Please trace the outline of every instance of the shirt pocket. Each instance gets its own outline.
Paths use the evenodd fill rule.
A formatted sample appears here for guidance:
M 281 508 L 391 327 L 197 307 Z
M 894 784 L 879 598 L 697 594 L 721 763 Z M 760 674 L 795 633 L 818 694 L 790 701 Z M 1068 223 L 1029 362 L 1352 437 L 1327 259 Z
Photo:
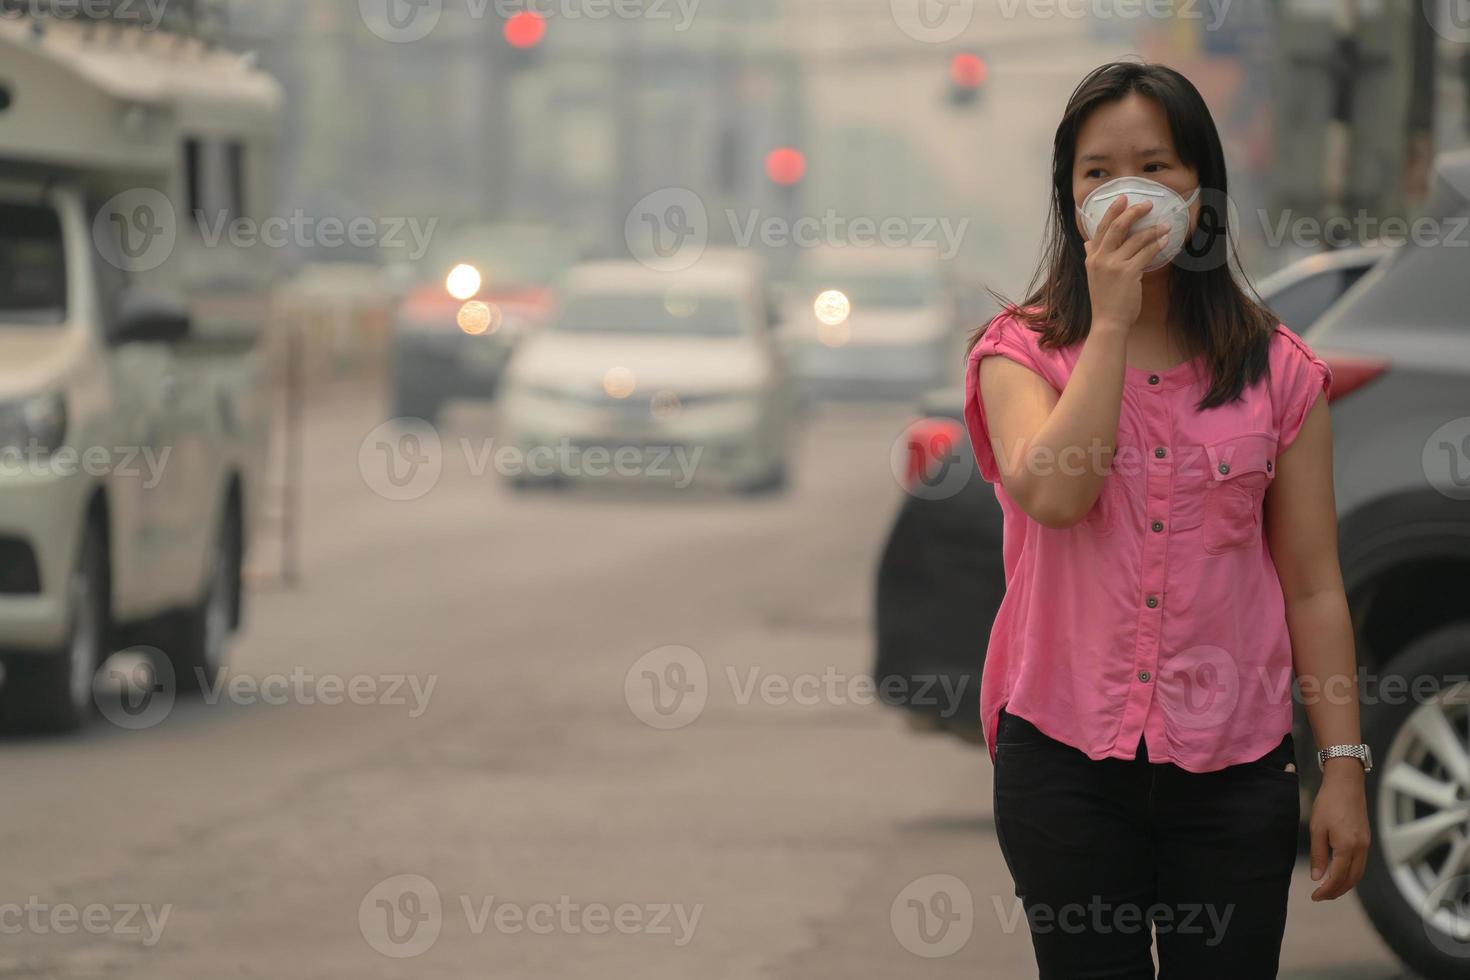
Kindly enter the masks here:
M 1263 499 L 1270 482 L 1274 479 L 1276 439 L 1272 433 L 1263 431 L 1235 435 L 1206 445 L 1205 457 L 1209 470 L 1204 489 L 1203 528 L 1204 549 L 1210 554 L 1221 554 L 1242 548 L 1259 539 L 1261 532 Z

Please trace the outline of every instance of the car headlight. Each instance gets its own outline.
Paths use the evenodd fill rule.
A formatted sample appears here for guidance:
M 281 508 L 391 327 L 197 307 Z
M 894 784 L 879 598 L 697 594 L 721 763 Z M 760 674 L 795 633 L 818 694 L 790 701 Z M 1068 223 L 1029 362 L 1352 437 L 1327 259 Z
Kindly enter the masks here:
M 64 399 L 58 394 L 47 394 L 0 405 L 0 452 L 33 452 L 50 453 L 63 444 L 66 432 L 66 413 Z

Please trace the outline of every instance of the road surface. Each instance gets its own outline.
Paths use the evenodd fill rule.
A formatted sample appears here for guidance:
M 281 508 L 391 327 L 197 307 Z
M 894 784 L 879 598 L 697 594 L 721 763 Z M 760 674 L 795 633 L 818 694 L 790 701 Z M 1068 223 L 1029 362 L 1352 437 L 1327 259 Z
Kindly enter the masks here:
M 0 742 L 5 815 L 0 822 L 0 978 L 555 978 L 689 980 L 1027 977 L 1031 951 L 991 829 L 989 765 L 981 751 L 910 730 L 865 689 L 874 562 L 900 494 L 888 456 L 908 417 L 903 407 L 850 407 L 818 413 L 802 433 L 793 492 L 773 498 L 587 492 L 516 496 L 462 451 L 494 436 L 493 414 L 459 413 L 445 431 L 439 478 L 417 500 L 388 500 L 370 462 L 379 408 L 369 399 L 339 399 L 312 411 L 301 588 L 256 590 L 226 689 L 207 700 L 161 698 L 167 712 L 131 731 L 103 719 L 78 737 Z M 1304 864 L 1295 885 L 1283 977 L 1379 980 L 1400 975 L 1353 899 L 1314 907 Z

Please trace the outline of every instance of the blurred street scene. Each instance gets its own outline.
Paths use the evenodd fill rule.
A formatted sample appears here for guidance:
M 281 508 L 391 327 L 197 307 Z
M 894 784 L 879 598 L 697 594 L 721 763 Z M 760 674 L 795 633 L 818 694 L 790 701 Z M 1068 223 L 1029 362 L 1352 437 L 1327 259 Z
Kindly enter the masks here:
M 994 491 L 976 474 L 959 416 L 965 339 L 1031 280 L 1050 199 L 1052 136 L 1070 91 L 1091 68 L 1124 57 L 1166 62 L 1195 81 L 1220 127 L 1231 174 L 1227 212 L 1242 267 L 1275 312 L 1331 362 L 1342 556 L 1363 670 L 1376 862 L 1357 896 L 1314 905 L 1304 852 L 1295 878 L 1281 976 L 1353 980 L 1470 975 L 1470 130 L 1470 3 L 1451 0 L 0 0 L 0 784 L 8 789 L 0 833 L 0 977 L 1025 977 L 1036 973 L 1026 923 L 993 833 L 990 766 L 976 732 L 980 666 L 1003 584 Z M 1304 798 L 1316 787 L 1311 737 L 1298 727 Z

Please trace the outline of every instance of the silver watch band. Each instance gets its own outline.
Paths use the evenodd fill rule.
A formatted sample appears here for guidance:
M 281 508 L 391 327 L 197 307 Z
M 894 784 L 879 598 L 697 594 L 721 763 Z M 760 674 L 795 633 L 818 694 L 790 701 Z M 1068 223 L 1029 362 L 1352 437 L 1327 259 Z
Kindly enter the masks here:
M 1319 769 L 1325 769 L 1325 763 L 1328 759 L 1345 757 L 1357 759 L 1363 766 L 1365 772 L 1372 772 L 1372 764 L 1371 751 L 1365 743 L 1356 745 L 1338 745 L 1330 746 L 1319 751 L 1318 756 Z

